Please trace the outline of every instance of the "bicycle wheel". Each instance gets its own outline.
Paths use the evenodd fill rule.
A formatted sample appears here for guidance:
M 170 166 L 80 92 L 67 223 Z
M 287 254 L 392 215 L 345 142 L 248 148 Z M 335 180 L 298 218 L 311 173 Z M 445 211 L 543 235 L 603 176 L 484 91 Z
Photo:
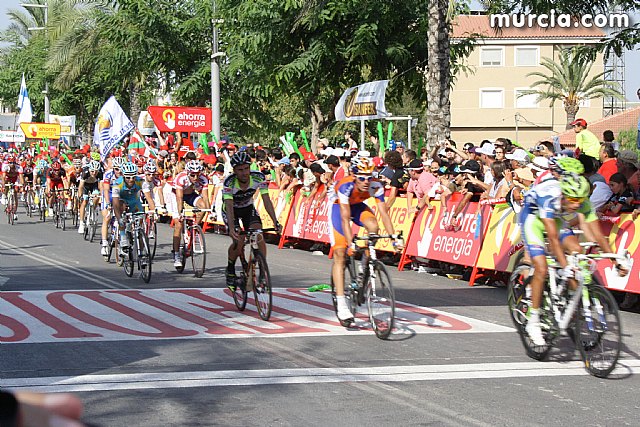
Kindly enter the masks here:
M 344 294 L 348 308 L 353 313 L 354 319 L 357 309 L 358 287 L 354 261 L 351 257 L 346 257 L 345 264 L 344 283 Z M 334 284 L 333 273 L 331 276 L 331 292 L 334 309 L 337 317 L 337 297 Z M 340 321 L 341 325 L 344 327 L 350 326 L 351 322 Z
M 191 241 L 191 254 L 192 264 L 195 276 L 199 278 L 203 276 L 205 270 L 206 262 L 206 246 L 204 234 L 200 226 L 196 225 L 192 230 L 193 231 Z
M 8 194 L 7 201 L 6 211 L 8 222 L 8 224 L 13 225 L 14 223 L 14 204 L 13 195 L 11 192 Z
M 150 255 L 153 260 L 155 257 L 157 246 L 157 222 L 147 217 L 146 226 L 146 230 L 149 241 Z
M 258 313 L 263 320 L 268 321 L 270 317 L 272 309 L 272 290 L 269 270 L 266 259 L 262 253 L 257 250 L 254 251 L 253 266 L 253 271 L 254 277 L 252 278 L 253 284 L 254 299 Z
M 145 283 L 149 283 L 151 277 L 152 269 L 152 259 L 150 255 L 149 244 L 148 239 L 146 235 L 142 229 L 139 229 L 137 239 L 137 256 L 138 266 L 141 272 L 141 277 Z
M 31 191 L 27 191 L 26 193 L 25 200 L 25 204 L 26 212 L 28 217 L 32 217 L 33 213 L 33 195 Z
M 128 235 L 130 244 L 126 251 L 124 255 L 117 254 L 123 259 L 123 266 L 125 273 L 128 277 L 132 277 L 134 270 L 134 265 L 133 256 L 134 250 L 138 250 L 136 249 L 137 243 L 133 241 L 132 236 Z
M 113 223 L 110 218 L 108 225 L 107 236 L 107 254 L 104 258 L 106 262 L 110 262 L 111 256 L 114 250 L 116 242 L 114 231 Z
M 60 198 L 58 201 L 58 212 L 60 220 L 62 231 L 66 230 L 66 208 L 64 198 Z
M 246 289 L 246 277 L 244 272 L 240 272 L 240 276 L 236 281 L 236 287 L 234 293 L 233 291 L 233 296 L 234 302 L 239 311 L 244 311 L 247 303 L 247 299 L 248 293 L 245 289 Z
M 527 264 L 521 263 L 515 268 L 510 277 L 507 293 L 508 305 L 511 317 L 518 334 L 528 356 L 536 360 L 541 360 L 545 359 L 552 347 L 553 340 L 557 334 L 554 323 L 552 310 L 549 303 L 548 294 L 546 290 L 543 296 L 543 304 L 540 310 L 540 319 L 542 330 L 546 343 L 544 346 L 536 346 L 532 341 L 526 331 L 527 320 L 527 314 L 530 308 L 531 303 L 531 299 L 526 295 L 526 291 L 532 276 L 527 270 L 534 268 Z
M 383 339 L 388 338 L 393 329 L 395 314 L 395 298 L 391 280 L 385 266 L 379 261 L 375 261 L 372 272 L 370 272 L 365 290 L 365 294 L 370 321 L 375 333 L 378 338 Z
M 88 241 L 93 242 L 94 239 L 96 234 L 98 221 L 98 212 L 97 205 L 93 204 L 90 209 L 89 214 L 89 223 L 87 228 L 90 228 L 90 233 L 89 231 L 90 237 Z
M 622 341 L 621 324 L 617 303 L 609 291 L 596 282 L 588 286 L 588 307 L 583 306 L 586 302 L 584 296 L 578 307 L 575 325 L 575 340 L 583 361 L 588 372 L 596 377 L 605 378 L 612 372 L 618 361 Z

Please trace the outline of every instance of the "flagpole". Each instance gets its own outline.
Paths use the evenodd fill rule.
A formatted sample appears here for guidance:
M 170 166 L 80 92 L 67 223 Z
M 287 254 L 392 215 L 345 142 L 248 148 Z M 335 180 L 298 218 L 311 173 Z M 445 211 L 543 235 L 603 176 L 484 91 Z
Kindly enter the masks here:
M 44 9 L 44 27 L 29 27 L 28 30 L 31 31 L 41 30 L 45 30 L 45 40 L 49 39 L 48 38 L 47 23 L 48 25 L 48 0 L 46 0 L 45 4 L 41 4 L 21 3 L 20 6 L 27 8 L 31 7 Z M 42 93 L 44 94 L 44 122 L 49 123 L 50 104 L 48 94 L 48 83 L 49 82 L 45 81 L 45 88 Z

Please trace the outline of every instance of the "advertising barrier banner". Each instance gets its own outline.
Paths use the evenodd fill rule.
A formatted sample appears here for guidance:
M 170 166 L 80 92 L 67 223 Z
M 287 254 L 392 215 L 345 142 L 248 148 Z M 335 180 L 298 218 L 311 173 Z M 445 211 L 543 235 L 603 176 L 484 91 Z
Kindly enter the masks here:
M 270 184 L 269 192 L 269 196 L 274 207 L 279 224 L 284 227 L 288 217 L 292 204 L 286 202 L 285 196 L 279 197 L 280 192 L 275 184 Z M 255 207 L 261 219 L 263 228 L 273 228 L 274 225 L 263 203 L 262 198 L 258 195 L 255 201 Z
M 193 107 L 169 106 L 149 106 L 148 111 L 158 130 L 162 132 L 193 132 L 206 133 L 211 131 L 212 125 L 211 108 Z
M 622 214 L 618 222 L 614 223 L 607 221 L 600 221 L 602 231 L 606 234 L 607 228 L 612 227 L 609 234 L 609 241 L 614 252 L 620 253 L 626 249 L 631 255 L 631 270 L 629 274 L 623 277 L 618 276 L 615 267 L 611 261 L 607 260 L 602 260 L 598 262 L 596 276 L 600 280 L 603 285 L 612 290 L 627 291 L 627 292 L 640 293 L 640 264 L 636 255 L 638 252 L 640 244 L 640 220 L 633 221 L 631 214 Z
M 312 240 L 317 242 L 330 243 L 328 216 L 330 211 L 331 206 L 327 197 L 321 200 L 309 200 L 308 197 L 303 196 L 301 191 L 297 191 L 291 204 L 292 211 L 286 224 L 284 233 L 286 237 Z
M 476 266 L 480 268 L 506 272 L 512 271 L 514 267 L 515 255 L 522 247 L 521 242 L 521 232 L 516 220 L 516 213 L 507 205 L 497 205 L 491 214 L 486 234 L 484 238 Z

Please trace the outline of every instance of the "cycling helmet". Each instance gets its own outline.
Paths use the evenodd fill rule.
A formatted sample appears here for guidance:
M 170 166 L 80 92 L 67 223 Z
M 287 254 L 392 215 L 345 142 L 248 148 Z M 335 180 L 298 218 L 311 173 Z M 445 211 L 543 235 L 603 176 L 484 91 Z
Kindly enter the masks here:
M 47 160 L 41 159 L 36 163 L 37 168 L 40 169 L 46 169 L 48 166 Z
M 114 157 L 113 160 L 112 164 L 114 168 L 122 168 L 123 164 L 125 163 L 125 159 L 121 157 Z
M 248 164 L 249 166 L 251 163 L 251 159 L 247 152 L 242 151 L 235 154 L 231 157 L 230 162 L 232 167 L 235 168 L 236 166 Z
M 197 173 L 202 171 L 203 169 L 202 165 L 199 161 L 195 160 L 191 160 L 186 164 L 185 169 L 188 172 L 193 173 Z
M 150 161 L 146 163 L 143 168 L 144 172 L 149 173 L 155 173 L 157 170 L 157 168 L 154 162 Z
M 351 172 L 357 175 L 368 175 L 373 173 L 374 169 L 374 165 L 373 160 L 367 157 L 357 156 L 351 160 Z
M 581 175 L 584 171 L 584 167 L 582 163 L 577 159 L 570 157 L 554 157 L 549 160 L 549 166 L 552 171 L 562 174 L 567 173 L 571 173 Z
M 13 155 L 9 155 L 6 157 L 6 161 L 9 163 L 15 163 L 16 161 L 16 157 Z
M 73 166 L 76 167 L 81 167 L 82 165 L 82 159 L 80 158 L 74 158 L 73 161 Z
M 92 160 L 89 164 L 88 168 L 90 172 L 91 171 L 99 171 L 100 169 L 100 164 L 98 161 Z
M 588 180 L 582 176 L 578 174 L 574 173 L 564 173 L 560 179 L 560 184 L 561 190 L 564 195 L 568 197 L 579 198 L 585 198 L 589 196 L 590 190 L 590 184 Z
M 51 168 L 55 171 L 59 171 L 61 169 L 61 165 L 59 161 L 54 161 L 51 166 Z
M 100 161 L 101 158 L 99 153 L 97 152 L 92 152 L 91 154 L 91 158 L 96 161 Z
M 122 166 L 122 171 L 124 176 L 134 176 L 136 175 L 138 170 L 136 165 L 134 163 L 130 162 L 125 162 Z
M 144 167 L 147 162 L 146 161 L 144 157 L 137 157 L 135 160 L 135 164 L 140 167 Z

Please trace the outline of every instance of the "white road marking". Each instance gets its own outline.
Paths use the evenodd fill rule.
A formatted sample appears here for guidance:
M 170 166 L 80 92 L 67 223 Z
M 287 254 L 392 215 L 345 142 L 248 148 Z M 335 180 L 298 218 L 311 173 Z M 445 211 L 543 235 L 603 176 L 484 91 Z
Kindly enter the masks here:
M 66 273 L 70 273 L 87 280 L 95 283 L 103 287 L 114 289 L 129 289 L 129 287 L 123 284 L 85 270 L 72 266 L 67 263 L 46 258 L 46 256 L 38 254 L 29 250 L 16 247 L 10 243 L 0 240 L 0 245 L 7 249 L 18 253 L 29 258 L 39 262 L 56 268 Z
M 359 335 L 373 335 L 365 309 L 361 309 L 354 328 L 343 328 L 336 319 L 330 293 L 326 292 L 311 292 L 297 288 L 278 288 L 273 290 L 273 309 L 270 321 L 266 322 L 259 318 L 251 295 L 245 311 L 239 313 L 226 289 L 197 288 L 191 289 L 33 291 L 7 292 L 0 294 L 0 311 L 6 318 L 0 318 L 0 342 L 8 344 L 59 342 L 116 341 L 160 339 L 190 339 Z M 438 310 L 397 301 L 394 336 L 439 333 L 496 333 L 513 332 L 512 328 Z
M 200 371 L 190 372 L 84 375 L 72 377 L 13 378 L 5 379 L 1 382 L 2 387 L 16 390 L 25 389 L 42 392 L 79 392 L 154 389 L 264 385 L 357 382 L 389 382 L 434 381 L 509 378 L 570 376 L 583 376 L 588 375 L 581 361 L 562 362 L 485 363 L 479 364 L 423 365 L 392 366 L 384 367 L 271 369 L 259 370 Z M 640 360 L 626 359 L 619 361 L 618 366 L 612 375 L 640 374 Z

